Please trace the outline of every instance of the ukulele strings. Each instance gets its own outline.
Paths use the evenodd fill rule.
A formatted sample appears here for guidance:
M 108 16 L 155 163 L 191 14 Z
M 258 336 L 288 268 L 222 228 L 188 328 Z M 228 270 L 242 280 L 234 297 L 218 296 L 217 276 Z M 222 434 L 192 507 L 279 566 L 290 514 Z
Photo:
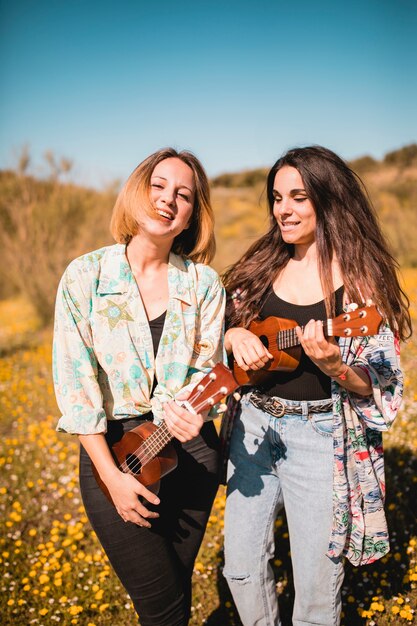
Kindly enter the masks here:
M 145 440 L 141 443 L 137 449 L 128 454 L 135 458 L 135 462 L 130 466 L 125 460 L 120 466 L 123 472 L 130 471 L 134 473 L 153 458 L 170 440 L 172 436 L 167 429 L 165 423 L 164 423 Z
M 274 334 L 262 333 L 262 336 L 264 336 L 268 339 L 269 343 L 273 343 L 276 341 L 277 348 L 280 350 L 287 348 L 293 347 L 300 344 L 295 328 L 281 330 Z M 328 334 L 329 331 L 328 326 L 328 320 L 322 321 L 324 333 Z M 302 333 L 304 330 L 305 326 L 300 326 Z
M 120 468 L 123 472 L 136 473 L 142 467 L 155 457 L 156 455 L 173 437 L 167 428 L 165 421 L 162 425 L 144 441 L 140 445 L 137 449 L 129 454 L 137 459 L 131 466 L 125 461 L 121 463 Z M 203 402 L 193 407 L 197 413 L 205 407 L 206 402 Z M 210 379 L 202 391 L 205 391 L 209 385 L 214 381 Z
M 295 328 L 289 329 L 282 330 L 277 333 L 270 334 L 262 332 L 260 337 L 265 337 L 268 341 L 268 345 L 276 343 L 277 348 L 280 350 L 287 348 L 296 346 L 299 342 L 298 338 L 295 331 Z
M 169 431 L 165 423 L 163 423 L 158 429 L 143 441 L 137 449 L 130 453 L 134 457 L 136 457 L 135 462 L 130 466 L 125 460 L 120 466 L 121 470 L 125 472 L 134 472 L 139 471 L 140 467 L 145 465 L 156 456 L 159 451 L 174 437 Z M 204 408 L 205 404 L 204 402 L 194 407 L 197 412 Z
M 120 465 L 120 469 L 124 472 L 130 472 L 135 473 L 140 470 L 140 468 L 152 459 L 170 440 L 172 437 L 167 428 L 164 422 L 160 427 L 147 437 L 145 441 L 142 441 L 138 448 L 129 453 L 129 455 L 135 458 L 134 462 L 130 465 L 125 461 Z

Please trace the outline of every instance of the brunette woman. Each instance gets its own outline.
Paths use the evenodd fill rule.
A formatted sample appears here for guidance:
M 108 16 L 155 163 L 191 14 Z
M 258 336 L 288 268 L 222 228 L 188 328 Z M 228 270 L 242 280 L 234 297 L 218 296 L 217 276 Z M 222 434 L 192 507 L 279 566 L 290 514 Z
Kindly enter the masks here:
M 186 626 L 190 614 L 192 570 L 216 491 L 218 454 L 217 435 L 212 422 L 177 403 L 174 398 L 187 399 L 189 392 L 210 368 L 210 362 L 222 360 L 222 336 L 224 293 L 217 274 L 207 265 L 214 253 L 213 217 L 207 177 L 199 161 L 191 153 L 165 149 L 154 153 L 138 166 L 127 181 L 116 202 L 111 225 L 112 234 L 118 243 L 82 256 L 71 263 L 62 278 L 57 296 L 54 348 L 54 373 L 56 394 L 62 414 L 57 430 L 78 434 L 81 444 L 80 483 L 83 500 L 90 521 L 117 574 L 131 597 L 142 626 Z M 109 449 L 127 431 L 147 421 L 165 422 L 176 443 L 179 467 L 163 479 L 158 498 L 128 473 L 120 471 Z M 110 495 L 112 502 L 104 495 L 93 473 L 92 462 Z
M 274 555 L 274 520 L 284 506 L 288 523 L 295 588 L 294 626 L 320 625 L 333 626 L 340 624 L 343 556 L 356 565 L 371 563 L 389 551 L 387 526 L 383 508 L 385 489 L 381 432 L 390 428 L 401 402 L 402 384 L 398 345 L 410 332 L 409 302 L 399 286 L 396 274 L 397 265 L 388 250 L 374 212 L 360 181 L 341 158 L 326 148 L 315 146 L 290 150 L 275 163 L 266 180 L 271 227 L 224 276 L 230 303 L 226 347 L 242 370 L 247 372 L 262 369 L 273 356 L 260 339 L 246 328 L 252 320 L 274 316 L 297 321 L 296 333 L 303 352 L 298 367 L 291 372 L 274 372 L 269 379 L 246 387 L 235 418 L 231 439 L 225 526 L 225 574 L 244 626 L 279 626 L 280 622 L 274 578 L 270 563 Z M 372 300 L 385 320 L 375 336 L 325 338 L 322 321 L 368 300 Z

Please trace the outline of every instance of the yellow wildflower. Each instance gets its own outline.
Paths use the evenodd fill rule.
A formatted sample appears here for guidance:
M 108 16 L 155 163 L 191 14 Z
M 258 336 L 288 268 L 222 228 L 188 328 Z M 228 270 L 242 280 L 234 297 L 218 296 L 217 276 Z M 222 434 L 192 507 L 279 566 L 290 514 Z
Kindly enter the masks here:
M 381 603 L 377 602 L 372 602 L 370 608 L 374 611 L 382 612 L 385 610 L 385 606 Z
M 39 577 L 39 580 L 40 584 L 44 584 L 50 580 L 49 576 L 45 574 L 41 574 Z

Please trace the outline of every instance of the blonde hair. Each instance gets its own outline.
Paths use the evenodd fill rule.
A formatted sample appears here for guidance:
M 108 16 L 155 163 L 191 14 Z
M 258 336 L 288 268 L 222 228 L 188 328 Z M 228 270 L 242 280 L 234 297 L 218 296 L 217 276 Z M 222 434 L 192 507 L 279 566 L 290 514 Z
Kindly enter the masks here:
M 195 262 L 209 263 L 213 258 L 216 247 L 214 233 L 214 216 L 211 204 L 208 179 L 204 169 L 199 160 L 191 153 L 187 151 L 178 152 L 172 148 L 164 148 L 152 154 L 139 164 L 129 177 L 118 196 L 113 211 L 110 226 L 110 230 L 115 240 L 119 243 L 128 243 L 138 232 L 139 228 L 136 216 L 139 211 L 143 211 L 151 217 L 155 217 L 149 193 L 151 176 L 157 164 L 168 158 L 178 158 L 191 168 L 194 174 L 195 190 L 195 200 L 190 226 L 175 238 L 172 248 L 172 252 L 189 258 Z

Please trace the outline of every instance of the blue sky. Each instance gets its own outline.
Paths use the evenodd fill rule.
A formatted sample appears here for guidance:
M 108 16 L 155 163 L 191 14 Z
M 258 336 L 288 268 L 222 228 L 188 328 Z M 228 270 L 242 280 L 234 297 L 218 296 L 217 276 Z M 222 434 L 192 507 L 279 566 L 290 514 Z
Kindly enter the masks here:
M 42 155 L 48 150 L 74 161 L 73 180 L 100 187 L 118 178 L 124 180 L 141 160 L 156 149 L 169 145 L 192 150 L 202 161 L 210 175 L 252 167 L 269 166 L 288 147 L 313 143 L 323 144 L 348 159 L 367 154 L 380 158 L 384 153 L 417 140 L 417 6 L 414 0 L 315 0 L 202 1 L 55 0 L 0 0 L 0 168 L 12 167 L 22 146 L 28 143 L 32 157 L 32 172 L 41 173 Z

